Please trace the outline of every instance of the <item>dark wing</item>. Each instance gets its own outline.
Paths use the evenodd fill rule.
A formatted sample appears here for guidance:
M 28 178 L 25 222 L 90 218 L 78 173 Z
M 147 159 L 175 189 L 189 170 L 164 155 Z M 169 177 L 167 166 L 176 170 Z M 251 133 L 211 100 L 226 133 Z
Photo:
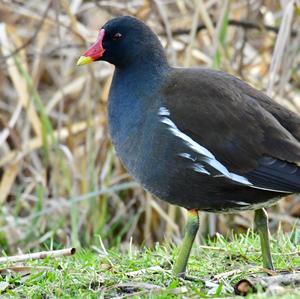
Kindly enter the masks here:
M 261 186 L 267 189 L 274 190 L 279 190 L 287 192 L 300 192 L 300 168 L 296 164 L 265 156 L 259 160 L 259 166 L 255 169 L 249 172 L 245 175 L 254 186 Z
M 285 192 L 300 192 L 300 171 L 296 164 L 300 161 L 299 125 L 300 119 L 293 113 L 274 102 L 265 95 L 238 79 L 225 73 L 204 69 L 174 69 L 164 86 L 165 107 L 169 110 L 171 120 L 181 132 L 206 149 L 214 156 L 216 160 L 227 168 L 229 172 L 244 177 L 256 188 Z
M 222 73 L 230 80 L 232 85 L 237 85 L 242 93 L 256 100 L 261 107 L 273 115 L 280 123 L 283 127 L 287 130 L 300 142 L 300 119 L 299 115 L 277 103 L 262 92 L 252 87 L 243 81 L 235 77 L 228 74 Z

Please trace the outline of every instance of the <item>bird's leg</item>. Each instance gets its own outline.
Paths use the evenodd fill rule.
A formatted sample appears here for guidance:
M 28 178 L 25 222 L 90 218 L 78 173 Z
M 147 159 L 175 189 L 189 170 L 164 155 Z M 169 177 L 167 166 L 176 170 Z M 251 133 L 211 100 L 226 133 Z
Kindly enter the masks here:
M 263 260 L 263 267 L 271 270 L 274 270 L 271 253 L 270 244 L 269 232 L 268 223 L 268 216 L 266 210 L 262 208 L 262 209 L 255 210 L 255 215 L 254 220 L 256 229 L 258 232 L 260 237 L 262 254 Z
M 191 249 L 196 235 L 199 228 L 199 218 L 198 211 L 196 210 L 189 210 L 188 212 L 188 216 L 185 233 L 183 241 L 180 248 L 179 254 L 173 268 L 173 273 L 177 276 L 179 276 L 184 277 L 188 260 L 190 255 Z

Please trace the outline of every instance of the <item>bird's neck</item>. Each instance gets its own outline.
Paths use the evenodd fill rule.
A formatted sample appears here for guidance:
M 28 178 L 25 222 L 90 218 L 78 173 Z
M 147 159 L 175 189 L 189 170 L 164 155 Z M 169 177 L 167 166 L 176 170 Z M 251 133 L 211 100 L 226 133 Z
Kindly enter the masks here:
M 132 61 L 126 65 L 116 66 L 115 74 L 119 76 L 130 77 L 134 78 L 141 83 L 146 81 L 143 80 L 154 80 L 162 75 L 170 68 L 165 55 L 160 53 L 160 51 L 156 51 L 153 53 L 149 53 L 149 56 L 145 51 L 142 56 L 138 56 Z
M 123 142 L 124 136 L 134 135 L 146 119 L 148 119 L 150 110 L 153 109 L 160 97 L 158 96 L 161 85 L 168 73 L 169 67 L 167 63 L 160 64 L 154 63 L 148 63 L 147 61 L 139 65 L 135 63 L 126 68 L 120 68 L 116 67 L 110 92 L 108 112 L 109 114 L 110 132 L 114 142 L 115 146 Z
M 131 106 L 134 106 L 136 101 L 137 101 L 141 104 L 142 99 L 147 100 L 151 94 L 155 93 L 170 70 L 170 67 L 163 52 L 162 54 L 163 49 L 157 49 L 155 52 L 147 53 L 147 51 L 143 52 L 143 55 L 136 57 L 136 60 L 123 67 L 116 66 L 113 79 L 112 88 L 118 96 L 127 94 L 126 100 L 123 97 L 122 101 L 129 101 Z

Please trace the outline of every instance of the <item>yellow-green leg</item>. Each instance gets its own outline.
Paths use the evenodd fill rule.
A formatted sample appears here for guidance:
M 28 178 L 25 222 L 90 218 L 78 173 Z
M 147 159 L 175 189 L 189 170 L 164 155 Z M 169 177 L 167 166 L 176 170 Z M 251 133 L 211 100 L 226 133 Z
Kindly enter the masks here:
M 259 209 L 255 211 L 255 215 L 254 220 L 256 229 L 258 232 L 260 236 L 262 255 L 264 268 L 271 269 L 269 270 L 274 270 L 271 253 L 270 245 L 270 241 L 268 225 L 268 217 L 267 213 L 265 209 Z
M 179 276 L 184 277 L 188 260 L 190 255 L 191 249 L 196 235 L 199 228 L 199 218 L 198 211 L 196 210 L 189 210 L 188 212 L 188 216 L 184 238 L 180 248 L 179 254 L 173 268 L 173 273 L 177 276 Z

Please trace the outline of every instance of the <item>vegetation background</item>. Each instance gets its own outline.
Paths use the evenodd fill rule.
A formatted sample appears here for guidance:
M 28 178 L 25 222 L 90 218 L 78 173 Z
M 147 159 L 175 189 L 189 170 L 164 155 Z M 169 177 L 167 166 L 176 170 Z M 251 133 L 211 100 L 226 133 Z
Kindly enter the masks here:
M 92 64 L 86 67 L 76 67 L 76 60 L 96 38 L 98 29 L 110 18 L 121 15 L 133 15 L 145 21 L 160 37 L 172 65 L 183 66 L 202 66 L 222 69 L 243 79 L 259 89 L 263 89 L 277 101 L 296 112 L 300 112 L 300 1 L 242 0 L 231 1 L 203 0 L 103 0 L 95 1 L 73 0 L 24 1 L 16 0 L 0 0 L 0 9 L 0 170 L 0 247 L 2 252 L 8 254 L 69 246 L 97 247 L 103 242 L 104 246 L 124 248 L 143 245 L 153 246 L 156 241 L 179 243 L 186 211 L 153 198 L 139 187 L 126 172 L 116 156 L 107 131 L 106 107 L 113 66 L 103 62 Z M 233 230 L 237 232 L 244 231 L 252 225 L 252 211 L 235 215 L 212 215 L 201 213 L 201 236 L 214 235 L 218 232 L 226 236 Z M 293 227 L 299 228 L 300 207 L 299 196 L 289 196 L 270 210 L 270 226 L 273 231 L 280 229 L 290 232 Z M 203 242 L 199 234 L 197 242 Z

